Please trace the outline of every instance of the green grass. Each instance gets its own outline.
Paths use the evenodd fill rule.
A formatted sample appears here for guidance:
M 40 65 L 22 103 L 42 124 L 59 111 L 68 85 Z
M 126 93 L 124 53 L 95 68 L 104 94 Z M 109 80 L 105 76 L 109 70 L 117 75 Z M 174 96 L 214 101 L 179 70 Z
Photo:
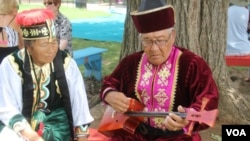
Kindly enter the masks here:
M 74 50 L 75 50 L 92 46 L 95 47 L 99 47 L 108 49 L 108 51 L 104 52 L 102 56 L 103 60 L 102 65 L 102 75 L 105 76 L 111 73 L 115 67 L 118 63 L 120 55 L 120 53 L 121 43 L 113 42 L 105 42 L 89 40 L 74 38 L 73 40 L 73 44 Z M 80 70 L 83 71 L 84 71 L 84 67 L 82 66 L 80 66 Z
M 104 17 L 111 16 L 111 14 L 105 11 L 98 10 L 92 11 L 94 10 L 89 10 L 78 8 L 71 7 L 64 4 L 60 7 L 60 11 L 71 20 L 78 19 L 87 18 Z M 19 12 L 24 11 L 22 10 L 27 10 L 35 8 L 44 8 L 44 6 L 41 1 L 41 4 L 20 4 L 20 7 Z
M 115 67 L 118 63 L 120 54 L 121 43 L 113 42 L 105 42 L 89 40 L 81 39 L 77 38 L 73 38 L 73 46 L 74 50 L 75 50 L 88 47 L 91 46 L 100 47 L 108 49 L 108 51 L 103 53 L 102 71 L 102 75 L 105 76 L 111 73 Z M 92 18 L 104 16 L 110 16 L 110 14 L 104 11 L 95 11 L 83 9 L 69 7 L 64 5 L 61 6 L 60 11 L 71 20 L 76 19 Z M 41 1 L 41 4 L 21 4 L 20 7 L 19 12 L 30 9 L 35 8 L 44 8 L 44 7 Z M 84 68 L 85 67 L 81 66 L 79 67 L 82 72 L 84 71 Z

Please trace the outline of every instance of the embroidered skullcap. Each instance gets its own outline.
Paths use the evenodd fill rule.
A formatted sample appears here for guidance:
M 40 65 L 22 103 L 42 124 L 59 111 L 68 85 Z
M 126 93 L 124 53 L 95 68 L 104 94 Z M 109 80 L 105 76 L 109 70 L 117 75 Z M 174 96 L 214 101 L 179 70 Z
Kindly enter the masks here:
M 32 10 L 28 10 L 18 13 L 16 17 L 17 23 L 20 24 L 24 40 L 32 40 L 45 38 L 49 38 L 49 41 L 53 41 L 52 40 L 55 36 L 55 29 L 53 21 L 54 15 L 54 14 L 51 10 L 47 9 L 30 9 Z
M 142 0 L 138 10 L 134 11 L 130 13 L 133 21 L 136 28 L 139 33 L 147 33 L 161 30 L 170 28 L 174 26 L 175 22 L 174 8 L 170 5 L 165 5 L 167 4 L 163 1 L 165 0 Z

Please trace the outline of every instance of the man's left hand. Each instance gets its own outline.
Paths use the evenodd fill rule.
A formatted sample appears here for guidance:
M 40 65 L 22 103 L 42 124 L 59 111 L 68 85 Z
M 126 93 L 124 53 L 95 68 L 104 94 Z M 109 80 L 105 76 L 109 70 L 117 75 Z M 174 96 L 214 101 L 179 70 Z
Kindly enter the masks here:
M 167 116 L 166 117 L 164 122 L 165 128 L 164 126 L 163 130 L 168 129 L 170 131 L 177 131 L 182 129 L 186 126 L 187 126 L 189 122 L 188 120 L 177 115 L 173 113 L 171 113 Z M 177 109 L 179 113 L 180 112 L 185 112 L 185 111 L 184 107 L 180 106 L 179 105 Z

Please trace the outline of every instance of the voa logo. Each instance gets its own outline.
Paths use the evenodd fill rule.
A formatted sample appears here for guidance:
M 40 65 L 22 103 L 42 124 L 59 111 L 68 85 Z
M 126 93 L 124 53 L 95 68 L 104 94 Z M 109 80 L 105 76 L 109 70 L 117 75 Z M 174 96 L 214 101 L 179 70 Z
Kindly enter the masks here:
M 226 132 L 228 136 L 246 136 L 246 133 L 244 129 L 226 129 Z

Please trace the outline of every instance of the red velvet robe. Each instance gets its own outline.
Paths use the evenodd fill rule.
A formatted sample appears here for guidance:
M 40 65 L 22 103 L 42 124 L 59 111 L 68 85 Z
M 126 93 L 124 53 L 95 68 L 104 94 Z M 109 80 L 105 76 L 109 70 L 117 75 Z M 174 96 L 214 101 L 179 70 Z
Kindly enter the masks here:
M 207 64 L 202 58 L 187 50 L 183 48 L 177 47 L 179 49 L 184 53 L 180 56 L 179 65 L 176 92 L 175 96 L 174 103 L 173 111 L 177 111 L 177 106 L 181 105 L 185 107 L 192 108 L 196 109 L 198 112 L 201 108 L 201 102 L 204 97 L 210 99 L 204 110 L 210 110 L 218 108 L 218 89 L 216 84 L 213 78 L 211 70 Z M 142 51 L 130 55 L 123 59 L 111 75 L 105 77 L 103 83 L 100 96 L 103 101 L 106 93 L 108 92 L 107 89 L 121 91 L 129 97 L 137 99 L 135 93 L 135 86 L 137 73 L 138 63 L 140 60 L 143 53 Z M 158 138 L 157 141 L 161 141 L 165 140 L 170 141 L 200 141 L 201 139 L 199 134 L 197 131 L 203 130 L 208 128 L 208 126 L 204 124 L 200 124 L 197 122 L 195 122 L 192 134 L 191 136 L 184 134 L 172 137 Z M 148 140 L 144 138 L 139 133 L 135 133 L 134 137 L 126 137 L 128 138 L 132 138 L 136 141 L 144 141 Z M 115 137 L 111 140 L 113 141 L 117 140 L 121 141 L 122 140 Z

